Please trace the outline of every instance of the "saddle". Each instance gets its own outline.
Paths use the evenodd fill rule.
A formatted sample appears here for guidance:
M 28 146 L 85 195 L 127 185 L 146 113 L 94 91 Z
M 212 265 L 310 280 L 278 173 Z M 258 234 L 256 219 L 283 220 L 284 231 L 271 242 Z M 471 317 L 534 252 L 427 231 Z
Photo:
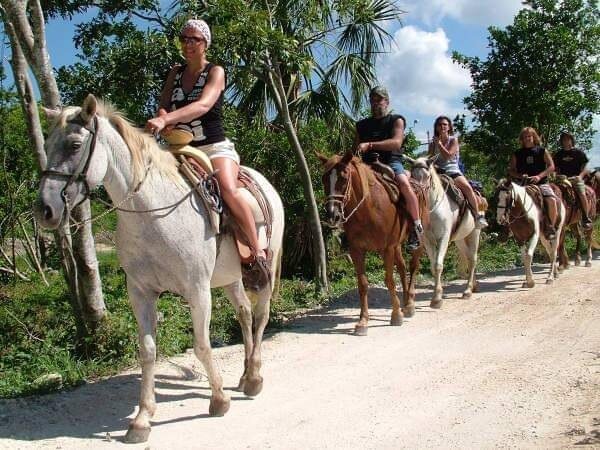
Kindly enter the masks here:
M 390 198 L 393 204 L 398 204 L 401 197 L 400 193 L 399 188 L 394 179 L 395 175 L 391 167 L 378 161 L 374 161 L 369 164 L 375 176 L 378 180 L 384 187 Z
M 547 213 L 544 200 L 544 196 L 541 187 L 533 184 L 529 184 L 525 186 L 526 193 L 532 198 L 534 203 L 542 213 L 542 221 L 543 231 L 545 235 L 549 235 L 549 229 L 553 227 L 553 224 L 551 224 Z M 562 195 L 560 187 L 553 183 L 549 185 L 558 201 L 562 201 Z
M 263 261 L 258 260 L 251 251 L 250 244 L 244 232 L 233 218 L 222 200 L 212 163 L 205 153 L 198 149 L 185 144 L 186 138 L 188 143 L 192 140 L 190 134 L 181 130 L 173 130 L 168 136 L 164 136 L 169 145 L 168 150 L 174 154 L 179 163 L 179 169 L 182 174 L 190 183 L 198 194 L 208 213 L 209 221 L 213 230 L 217 235 L 231 233 L 234 239 L 242 265 L 242 279 L 246 289 L 257 291 L 263 288 L 271 282 L 270 268 L 273 256 L 268 248 L 271 239 L 273 216 L 270 204 L 260 186 L 255 182 L 250 173 L 244 167 L 240 167 L 237 183 L 246 202 L 250 207 L 259 233 L 258 240 L 261 247 L 265 249 L 267 260 Z M 260 231 L 259 225 L 264 225 L 264 232 Z

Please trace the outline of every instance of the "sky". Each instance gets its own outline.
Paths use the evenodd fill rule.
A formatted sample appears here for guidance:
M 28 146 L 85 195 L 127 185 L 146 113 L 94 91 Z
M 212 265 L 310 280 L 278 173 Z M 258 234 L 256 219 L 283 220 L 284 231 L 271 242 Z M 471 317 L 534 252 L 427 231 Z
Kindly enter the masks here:
M 487 28 L 491 26 L 504 27 L 512 22 L 515 15 L 523 6 L 521 0 L 399 0 L 400 7 L 407 13 L 403 15 L 402 26 L 395 24 L 388 29 L 394 37 L 394 42 L 388 53 L 379 58 L 376 68 L 380 83 L 389 88 L 391 108 L 406 117 L 408 127 L 413 129 L 420 140 L 425 141 L 435 118 L 441 114 L 453 117 L 457 114 L 469 114 L 461 101 L 470 91 L 471 80 L 469 71 L 452 62 L 451 57 L 453 50 L 468 56 L 486 57 L 488 53 Z M 51 21 L 46 28 L 49 51 L 53 66 L 58 67 L 76 62 L 75 51 L 72 40 L 76 24 L 86 20 L 90 16 L 76 16 L 73 21 Z M 600 166 L 600 132 L 595 135 L 593 148 L 589 154 L 591 167 Z M 594 118 L 594 128 L 600 131 L 600 114 Z M 3 61 L 6 71 L 11 72 L 7 62 Z

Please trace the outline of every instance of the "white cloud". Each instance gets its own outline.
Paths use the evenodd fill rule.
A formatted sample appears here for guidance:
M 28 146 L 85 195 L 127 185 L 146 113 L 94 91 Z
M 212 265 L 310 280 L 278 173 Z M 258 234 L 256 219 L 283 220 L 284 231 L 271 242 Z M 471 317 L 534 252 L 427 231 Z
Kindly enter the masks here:
M 451 18 L 460 22 L 486 26 L 493 25 L 500 26 L 504 26 L 512 22 L 515 15 L 523 6 L 520 0 L 408 0 L 404 0 L 400 6 L 403 10 L 407 11 L 407 19 L 416 19 L 421 20 L 429 26 L 436 26 L 445 18 Z
M 449 42 L 444 30 L 438 29 L 434 32 L 427 32 L 412 26 L 406 26 L 396 31 L 394 38 L 396 44 L 377 66 L 377 71 L 381 83 L 388 87 L 390 94 L 392 108 L 398 112 L 412 117 L 416 115 L 435 116 L 442 114 L 453 115 L 459 112 L 463 112 L 462 99 L 470 90 L 471 79 L 469 72 L 453 62 L 448 52 Z

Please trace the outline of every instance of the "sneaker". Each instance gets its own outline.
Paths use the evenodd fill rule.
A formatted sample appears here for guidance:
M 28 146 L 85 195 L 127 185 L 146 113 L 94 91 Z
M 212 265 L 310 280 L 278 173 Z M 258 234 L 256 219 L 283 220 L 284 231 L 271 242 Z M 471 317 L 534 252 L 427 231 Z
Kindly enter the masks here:
M 482 229 L 488 227 L 489 224 L 488 223 L 484 215 L 483 214 L 479 214 L 475 222 L 475 225 L 477 229 Z
M 420 244 L 420 242 L 417 227 L 415 226 L 410 230 L 408 239 L 406 247 L 407 251 L 411 252 L 419 248 Z M 423 231 L 422 226 L 419 226 L 421 232 Z

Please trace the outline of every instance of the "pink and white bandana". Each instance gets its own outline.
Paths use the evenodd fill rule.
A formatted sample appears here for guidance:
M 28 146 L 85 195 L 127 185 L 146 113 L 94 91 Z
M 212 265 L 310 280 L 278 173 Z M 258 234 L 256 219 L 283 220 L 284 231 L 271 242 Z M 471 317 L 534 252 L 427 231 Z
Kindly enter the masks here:
M 189 19 L 183 26 L 181 30 L 181 34 L 187 29 L 192 29 L 200 33 L 206 41 L 207 45 L 206 48 L 210 47 L 211 41 L 211 34 L 210 29 L 208 25 L 204 20 L 198 19 Z

